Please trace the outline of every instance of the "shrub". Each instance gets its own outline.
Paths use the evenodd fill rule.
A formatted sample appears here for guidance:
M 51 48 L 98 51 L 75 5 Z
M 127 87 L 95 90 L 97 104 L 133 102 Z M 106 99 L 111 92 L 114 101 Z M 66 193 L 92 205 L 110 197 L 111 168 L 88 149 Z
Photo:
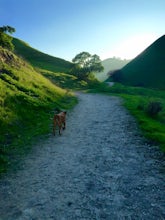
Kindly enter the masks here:
M 157 101 L 152 101 L 150 102 L 149 102 L 146 110 L 147 114 L 151 116 L 152 117 L 153 117 L 157 116 L 160 111 L 162 111 L 163 107 L 161 102 Z

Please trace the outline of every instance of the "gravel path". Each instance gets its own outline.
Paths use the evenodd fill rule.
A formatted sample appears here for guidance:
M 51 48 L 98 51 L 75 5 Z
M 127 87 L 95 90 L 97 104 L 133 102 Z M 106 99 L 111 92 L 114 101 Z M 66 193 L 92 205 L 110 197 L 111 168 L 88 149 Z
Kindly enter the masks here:
M 164 160 L 162 155 L 156 146 L 149 146 L 140 134 L 137 128 L 134 120 L 122 106 L 119 98 L 95 94 L 78 94 L 80 101 L 73 111 L 68 114 L 67 119 L 67 127 L 62 136 L 50 137 L 35 147 L 32 154 L 28 155 L 20 170 L 15 173 L 9 175 L 0 180 L 0 220 L 105 220 L 160 220 L 165 219 L 165 171 L 163 167 Z

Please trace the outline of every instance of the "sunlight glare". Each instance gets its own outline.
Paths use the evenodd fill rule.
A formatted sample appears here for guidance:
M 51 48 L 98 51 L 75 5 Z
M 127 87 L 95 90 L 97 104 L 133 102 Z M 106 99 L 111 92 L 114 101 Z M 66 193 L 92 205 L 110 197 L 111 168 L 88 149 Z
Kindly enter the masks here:
M 159 37 L 154 34 L 142 34 L 134 36 L 133 36 L 128 39 L 127 39 L 122 42 L 112 51 L 104 53 L 105 54 L 101 57 L 106 57 L 108 58 L 113 57 L 117 57 L 123 59 L 132 59 L 136 57 L 138 55 L 154 42 L 154 41 Z

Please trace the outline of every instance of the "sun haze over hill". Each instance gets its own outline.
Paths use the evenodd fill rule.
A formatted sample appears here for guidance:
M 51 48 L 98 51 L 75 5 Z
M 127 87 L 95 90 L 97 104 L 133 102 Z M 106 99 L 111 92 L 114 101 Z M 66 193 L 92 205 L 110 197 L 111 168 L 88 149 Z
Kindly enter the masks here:
M 121 69 L 120 74 L 119 80 L 123 83 L 128 85 L 137 86 L 141 86 L 148 87 L 152 88 L 165 89 L 165 35 L 164 35 L 158 39 L 134 59 L 124 67 Z
M 111 71 L 113 71 L 117 69 L 119 69 L 126 65 L 126 64 L 131 61 L 129 60 L 123 59 L 125 60 L 115 57 L 111 58 L 109 58 L 102 61 L 102 66 L 103 64 L 104 70 L 102 72 L 96 73 L 95 74 L 96 78 L 101 81 L 106 81 L 104 80 L 108 79 L 109 75 L 108 73 Z

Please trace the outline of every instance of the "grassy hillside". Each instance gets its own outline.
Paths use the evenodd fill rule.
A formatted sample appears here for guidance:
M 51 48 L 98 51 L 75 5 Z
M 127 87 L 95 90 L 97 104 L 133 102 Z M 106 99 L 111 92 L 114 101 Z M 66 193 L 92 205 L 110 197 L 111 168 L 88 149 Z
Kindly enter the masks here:
M 63 59 L 54 57 L 41 52 L 31 47 L 26 43 L 18 39 L 14 38 L 13 39 L 13 43 L 15 48 L 15 52 L 19 55 L 24 58 L 34 66 L 39 68 L 44 69 L 55 72 L 63 72 L 65 73 L 69 71 L 73 64 Z
M 53 83 L 57 85 L 62 88 L 69 89 L 77 90 L 78 89 L 84 89 L 88 88 L 88 84 L 90 84 L 84 81 L 85 80 L 80 80 L 75 76 L 69 74 L 63 73 L 53 72 L 46 70 L 39 69 L 39 72 L 44 76 L 47 78 Z
M 105 81 L 109 77 L 107 73 L 111 71 L 113 71 L 117 69 L 121 69 L 123 67 L 129 62 L 131 61 L 129 60 L 123 60 L 119 58 L 113 57 L 115 58 L 109 58 L 102 61 L 102 66 L 103 64 L 104 69 L 103 71 L 99 73 L 95 73 L 96 78 L 101 81 Z
M 120 82 L 121 82 L 127 85 L 138 86 L 140 86 L 152 88 L 165 89 L 165 35 L 164 35 L 156 41 L 145 50 L 142 53 L 121 69 L 122 74 Z
M 72 70 L 74 64 L 65 60 L 48 55 L 41 52 L 31 47 L 26 43 L 21 40 L 15 38 L 14 37 L 12 42 L 13 42 L 15 49 L 15 53 L 21 57 L 25 59 L 39 72 L 44 76 L 60 87 L 67 89 L 84 89 L 95 86 L 95 83 L 98 83 L 96 79 L 90 77 L 85 81 L 80 79 L 76 76 L 71 75 L 71 68 Z
M 34 70 L 34 68 L 29 64 L 15 55 L 15 54 L 7 50 L 0 47 L 0 132 L 0 172 L 4 171 L 11 157 L 25 151 L 31 140 L 35 137 L 40 134 L 50 133 L 51 129 L 50 124 L 51 124 L 51 120 L 54 110 L 63 109 L 67 109 L 71 107 L 76 103 L 76 99 L 69 93 L 65 90 L 58 87 L 53 84 L 47 79 L 43 76 Z

